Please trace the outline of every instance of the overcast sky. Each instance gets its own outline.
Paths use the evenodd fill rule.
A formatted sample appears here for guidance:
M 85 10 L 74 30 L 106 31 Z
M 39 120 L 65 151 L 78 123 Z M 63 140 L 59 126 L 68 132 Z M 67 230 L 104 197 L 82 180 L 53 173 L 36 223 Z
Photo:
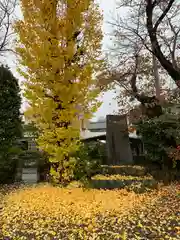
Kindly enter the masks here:
M 117 112 L 118 108 L 116 100 L 114 100 L 115 94 L 113 91 L 108 91 L 110 92 L 105 93 L 103 97 L 102 96 L 103 103 L 102 105 L 97 112 L 94 119 L 95 120 L 100 117 L 104 117 L 108 114 L 111 114 Z M 111 31 L 110 26 L 106 22 L 111 20 L 111 17 L 115 11 L 116 6 L 115 5 L 115 1 L 117 0 L 99 0 L 100 4 L 100 7 L 103 9 L 104 13 L 104 20 L 103 29 L 105 33 L 107 33 Z M 103 48 L 107 48 L 107 47 L 109 44 L 108 38 L 105 34 L 103 44 L 104 44 Z
M 100 117 L 104 117 L 108 114 L 111 114 L 117 111 L 118 107 L 117 106 L 116 100 L 114 100 L 112 99 L 116 96 L 115 95 L 112 91 L 109 92 L 104 94 L 103 98 L 102 96 L 101 98 L 103 102 L 102 106 L 99 109 L 95 115 L 94 121 L 95 120 Z M 104 13 L 104 20 L 103 29 L 105 33 L 106 33 L 110 31 L 110 27 L 107 23 L 108 20 L 112 20 L 111 19 L 112 14 L 115 12 L 115 0 L 97 0 L 100 4 L 100 6 Z M 13 73 L 18 79 L 22 80 L 18 74 L 16 70 L 16 58 L 9 54 L 5 61 L 9 66 L 13 72 Z M 108 37 L 104 35 L 103 48 L 106 48 L 109 42 L 108 41 Z M 19 17 L 21 13 L 20 12 L 18 9 L 15 14 Z

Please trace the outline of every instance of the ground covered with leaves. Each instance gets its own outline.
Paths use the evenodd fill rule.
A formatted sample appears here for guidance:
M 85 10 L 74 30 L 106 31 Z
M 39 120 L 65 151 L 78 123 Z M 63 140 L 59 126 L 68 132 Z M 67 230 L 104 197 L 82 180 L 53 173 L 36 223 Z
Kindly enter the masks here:
M 155 190 L 150 193 L 138 194 L 124 190 L 86 190 L 79 188 L 68 189 L 55 187 L 48 185 L 39 185 L 29 187 L 21 186 L 15 189 L 10 188 L 9 192 L 3 187 L 0 194 L 1 202 L 1 208 L 0 223 L 2 227 L 0 235 L 0 239 L 55 239 L 78 239 L 88 240 L 93 239 L 111 240 L 116 239 L 122 240 L 127 239 L 133 240 L 134 239 L 180 239 L 180 189 L 179 185 L 173 185 L 164 187 L 160 190 Z

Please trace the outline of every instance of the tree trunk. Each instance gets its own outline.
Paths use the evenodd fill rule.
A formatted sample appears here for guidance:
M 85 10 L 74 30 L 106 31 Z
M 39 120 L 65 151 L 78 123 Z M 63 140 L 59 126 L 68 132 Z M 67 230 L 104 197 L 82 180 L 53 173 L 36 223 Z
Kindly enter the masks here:
M 148 32 L 152 46 L 153 53 L 159 61 L 163 68 L 165 69 L 175 82 L 179 89 L 180 87 L 180 69 L 176 69 L 173 65 L 165 56 L 161 49 L 161 47 L 158 41 L 157 36 L 157 30 L 159 25 L 167 14 L 168 12 L 171 8 L 174 2 L 174 0 L 170 0 L 167 7 L 162 14 L 155 24 L 153 24 L 153 11 L 156 5 L 157 4 L 153 4 L 151 0 L 147 0 L 146 10 L 146 14 L 147 20 L 146 24 Z
M 160 80 L 159 76 L 158 67 L 157 60 L 154 54 L 153 55 L 153 72 L 155 80 L 155 83 L 156 97 L 159 101 L 160 100 L 161 88 L 160 84 Z

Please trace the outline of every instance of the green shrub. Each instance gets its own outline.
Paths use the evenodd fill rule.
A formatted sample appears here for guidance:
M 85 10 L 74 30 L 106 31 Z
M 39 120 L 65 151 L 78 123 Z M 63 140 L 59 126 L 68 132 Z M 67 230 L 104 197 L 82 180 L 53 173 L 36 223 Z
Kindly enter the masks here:
M 15 178 L 15 174 L 17 165 L 17 163 L 16 159 L 11 159 L 6 157 L 6 159 L 4 162 L 1 156 L 0 161 L 0 183 L 2 184 L 7 183 L 5 184 L 14 182 Z
M 17 169 L 18 167 L 18 161 L 19 155 L 21 152 L 21 150 L 17 147 L 6 148 L 6 152 L 1 152 L 0 157 L 0 184 L 11 183 L 15 181 Z
M 79 151 L 75 154 L 76 162 L 74 172 L 74 179 L 77 180 L 84 180 L 89 179 L 93 176 L 101 172 L 101 165 L 102 159 L 101 150 L 99 147 L 98 149 L 99 143 L 85 143 L 80 146 Z
M 101 161 L 103 161 L 106 156 L 105 149 L 105 144 L 102 143 L 98 141 L 89 141 L 91 142 L 86 142 L 84 143 L 82 149 L 83 147 L 83 151 L 84 151 L 89 155 L 87 156 L 91 159 L 97 159 Z
M 180 125 L 179 118 L 177 115 L 169 114 L 165 114 L 157 118 L 145 120 L 144 120 L 138 123 L 137 128 L 137 132 L 142 136 L 142 140 L 144 143 L 145 151 L 146 149 L 147 158 L 151 163 L 154 162 L 166 167 L 171 168 L 173 165 L 172 159 L 169 156 L 171 150 L 172 152 L 172 149 L 176 149 L 176 148 L 180 143 Z

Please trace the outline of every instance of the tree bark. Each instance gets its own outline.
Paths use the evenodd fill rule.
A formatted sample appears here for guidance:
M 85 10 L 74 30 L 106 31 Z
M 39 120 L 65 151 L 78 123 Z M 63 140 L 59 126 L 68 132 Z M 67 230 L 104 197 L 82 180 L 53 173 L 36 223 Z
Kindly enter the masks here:
M 153 50 L 153 53 L 157 58 L 161 64 L 164 69 L 165 69 L 175 82 L 179 89 L 180 87 L 180 69 L 176 69 L 173 65 L 165 56 L 161 50 L 157 37 L 157 31 L 158 27 L 167 14 L 171 8 L 175 0 L 170 0 L 167 6 L 153 27 L 153 11 L 156 5 L 156 1 L 155 0 L 153 4 L 152 1 L 153 0 L 147 0 L 146 11 L 147 22 L 146 23 L 148 32 L 152 46 Z
M 160 98 L 161 90 L 160 81 L 158 69 L 157 60 L 154 54 L 153 55 L 153 71 L 155 82 L 155 89 L 156 93 L 156 97 L 160 102 Z

